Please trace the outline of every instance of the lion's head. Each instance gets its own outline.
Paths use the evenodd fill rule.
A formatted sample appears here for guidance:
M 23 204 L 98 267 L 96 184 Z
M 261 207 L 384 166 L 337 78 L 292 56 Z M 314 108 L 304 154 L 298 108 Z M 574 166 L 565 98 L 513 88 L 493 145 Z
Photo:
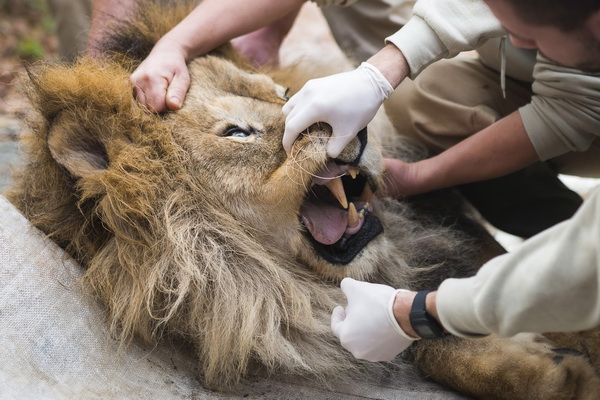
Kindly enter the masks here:
M 314 125 L 299 138 L 288 156 L 281 145 L 284 128 L 283 105 L 287 86 L 299 87 L 302 83 L 291 71 L 275 79 L 250 69 L 226 47 L 210 55 L 197 58 L 189 64 L 192 85 L 182 110 L 162 116 L 145 110 L 135 101 L 127 78 L 141 58 L 134 51 L 117 47 L 111 60 L 95 61 L 86 57 L 74 64 L 40 67 L 31 76 L 30 95 L 38 114 L 31 122 L 31 133 L 27 136 L 29 164 L 9 197 L 31 221 L 77 258 L 86 269 L 85 285 L 106 304 L 111 328 L 124 339 L 139 337 L 152 342 L 168 333 L 182 337 L 194 343 L 206 384 L 222 388 L 239 381 L 254 360 L 271 370 L 328 377 L 353 370 L 356 364 L 334 339 L 329 328 L 329 312 L 335 304 L 344 302 L 335 284 L 345 276 L 409 287 L 407 261 L 420 261 L 427 267 L 467 258 L 466 247 L 457 244 L 449 230 L 431 227 L 407 204 L 376 198 L 382 183 L 381 150 L 377 142 L 381 127 L 373 126 L 356 137 L 336 160 L 326 158 L 326 142 L 331 132 L 327 125 Z M 118 40 L 119 46 L 139 44 L 140 31 L 125 29 L 130 34 Z M 168 13 L 156 13 L 161 17 L 144 19 L 145 32 L 162 32 L 146 24 L 163 20 Z

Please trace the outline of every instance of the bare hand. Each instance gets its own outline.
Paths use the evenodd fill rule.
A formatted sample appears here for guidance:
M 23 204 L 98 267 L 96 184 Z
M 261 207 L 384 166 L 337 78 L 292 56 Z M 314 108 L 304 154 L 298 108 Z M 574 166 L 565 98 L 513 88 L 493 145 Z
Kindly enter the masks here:
M 186 63 L 185 53 L 177 43 L 162 38 L 155 46 L 148 57 L 143 61 L 133 73 L 130 78 L 138 101 L 152 111 L 161 112 L 181 108 L 190 85 L 190 78 Z
M 409 163 L 396 159 L 389 159 L 387 158 L 383 160 L 385 169 L 384 174 L 384 182 L 385 186 L 383 190 L 384 195 L 385 195 L 395 198 L 423 193 L 427 190 L 423 189 L 422 184 L 417 177 L 417 169 L 416 164 Z

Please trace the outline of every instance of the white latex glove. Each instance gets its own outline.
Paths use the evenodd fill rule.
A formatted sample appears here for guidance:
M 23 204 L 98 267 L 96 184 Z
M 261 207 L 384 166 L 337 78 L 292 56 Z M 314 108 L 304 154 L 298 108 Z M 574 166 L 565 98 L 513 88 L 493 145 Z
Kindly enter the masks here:
M 412 344 L 416 338 L 412 338 L 404 332 L 395 319 L 392 309 L 397 292 L 403 289 L 396 290 L 389 286 L 358 281 L 350 278 L 344 278 L 341 283 L 341 288 L 348 300 L 348 307 L 337 306 L 332 312 L 331 327 L 334 333 L 340 340 L 342 346 L 353 354 L 356 358 L 371 361 L 390 361 Z
M 338 156 L 346 146 L 374 117 L 384 100 L 392 93 L 394 89 L 378 69 L 370 64 L 364 62 L 355 70 L 308 81 L 299 92 L 292 97 L 284 106 L 282 110 L 286 118 L 283 146 L 288 154 L 299 134 L 313 124 L 319 122 L 326 122 L 332 127 L 333 133 L 327 144 L 327 156 L 334 158 Z

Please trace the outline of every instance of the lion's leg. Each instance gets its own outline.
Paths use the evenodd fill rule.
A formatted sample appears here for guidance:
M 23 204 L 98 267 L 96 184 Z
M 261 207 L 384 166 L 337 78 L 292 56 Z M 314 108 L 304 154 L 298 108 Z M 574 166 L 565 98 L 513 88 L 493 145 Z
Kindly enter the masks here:
M 597 399 L 600 392 L 600 379 L 585 357 L 569 354 L 556 354 L 548 342 L 533 339 L 531 334 L 525 338 L 508 339 L 493 337 L 471 340 L 452 338 L 435 341 L 430 340 L 417 342 L 415 349 L 416 364 L 428 377 L 462 392 L 484 399 L 590 399 Z
M 595 328 L 597 329 L 574 333 L 550 333 L 545 335 L 557 348 L 568 349 L 573 349 L 579 351 L 587 358 L 596 371 L 596 372 L 600 377 L 600 328 Z

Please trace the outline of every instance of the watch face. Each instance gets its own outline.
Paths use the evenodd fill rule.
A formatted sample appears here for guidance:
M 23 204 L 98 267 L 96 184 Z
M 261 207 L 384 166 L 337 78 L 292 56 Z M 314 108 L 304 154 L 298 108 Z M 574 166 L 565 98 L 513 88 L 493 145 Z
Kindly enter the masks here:
M 409 319 L 414 330 L 421 338 L 428 339 L 440 338 L 446 336 L 443 328 L 434 317 L 427 313 L 426 308 L 425 299 L 427 295 L 431 290 L 425 290 L 417 293 L 414 300 L 409 315 Z
M 420 325 L 416 331 L 422 337 L 430 337 L 435 336 L 435 333 L 430 328 L 428 325 Z

